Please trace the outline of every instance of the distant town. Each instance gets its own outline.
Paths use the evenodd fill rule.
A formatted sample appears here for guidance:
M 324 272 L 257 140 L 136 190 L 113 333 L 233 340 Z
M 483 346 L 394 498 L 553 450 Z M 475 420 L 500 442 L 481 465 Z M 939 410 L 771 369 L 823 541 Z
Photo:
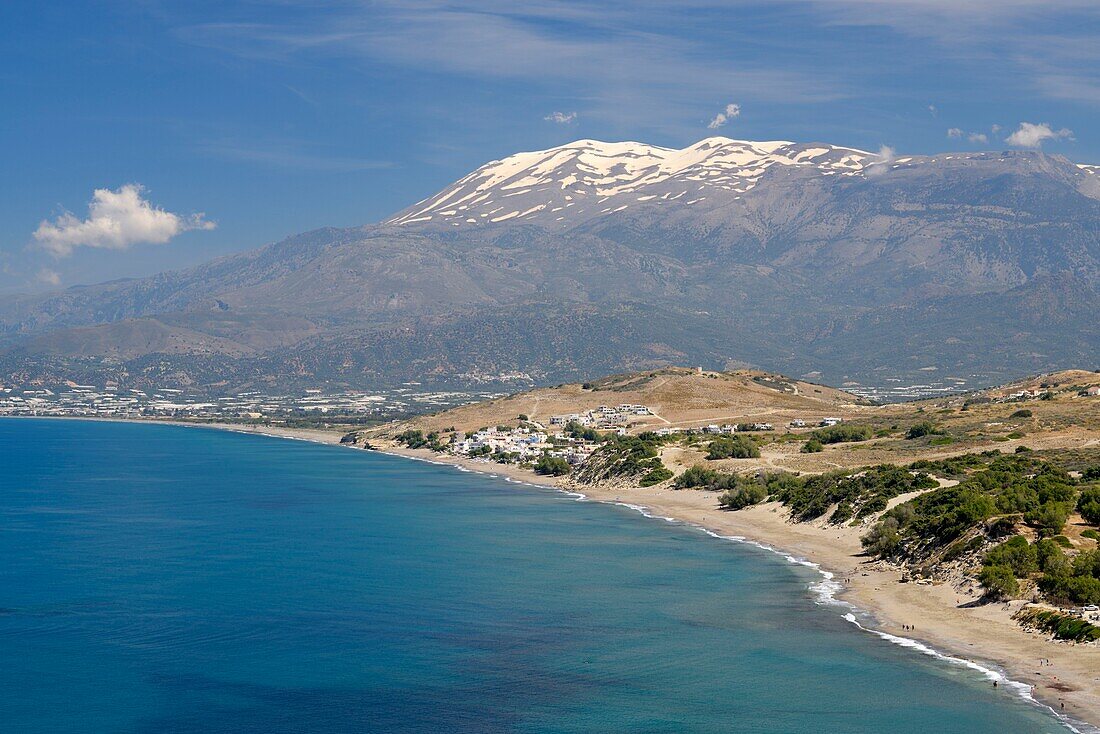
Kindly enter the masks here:
M 252 391 L 215 398 L 179 389 L 161 388 L 153 390 L 125 389 L 110 383 L 103 385 L 85 385 L 69 382 L 56 387 L 0 385 L 0 415 L 119 418 L 166 418 L 253 421 L 340 418 L 341 422 L 380 422 L 400 417 L 446 409 L 499 397 L 503 393 L 483 391 L 425 391 L 416 383 L 408 383 L 392 389 L 369 392 L 326 392 L 318 388 L 273 395 Z

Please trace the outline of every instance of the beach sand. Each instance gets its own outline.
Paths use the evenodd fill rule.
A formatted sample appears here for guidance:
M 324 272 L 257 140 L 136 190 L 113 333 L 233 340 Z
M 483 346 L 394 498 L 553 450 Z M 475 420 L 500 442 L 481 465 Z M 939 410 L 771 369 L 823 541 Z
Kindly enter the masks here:
M 1003 670 L 1009 679 L 1034 686 L 1033 696 L 1059 713 L 1100 726 L 1100 646 L 1063 644 L 1021 629 L 1010 617 L 1023 603 L 966 606 L 978 596 L 960 594 L 948 584 L 900 583 L 902 572 L 861 556 L 860 529 L 789 522 L 782 508 L 774 502 L 734 512 L 719 510 L 716 495 L 705 491 L 658 488 L 574 488 L 563 482 L 514 466 L 445 455 L 376 441 L 381 452 L 435 463 L 452 465 L 525 483 L 580 492 L 593 501 L 623 503 L 646 508 L 649 514 L 694 524 L 718 535 L 740 537 L 806 560 L 833 574 L 841 589 L 837 598 L 874 615 L 876 630 L 925 643 L 939 652 Z M 342 431 L 174 421 L 175 425 L 196 426 L 339 445 Z M 1040 659 L 1051 661 L 1049 665 L 1040 665 Z

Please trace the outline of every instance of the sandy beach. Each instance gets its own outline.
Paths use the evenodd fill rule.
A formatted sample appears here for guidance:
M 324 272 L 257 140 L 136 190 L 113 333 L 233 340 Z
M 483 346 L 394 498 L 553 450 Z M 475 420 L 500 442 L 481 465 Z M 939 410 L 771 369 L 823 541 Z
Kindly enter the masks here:
M 782 509 L 775 502 L 735 512 L 719 510 L 714 494 L 702 491 L 645 488 L 585 488 L 577 490 L 593 501 L 623 503 L 646 508 L 650 514 L 686 522 L 722 536 L 737 536 L 817 564 L 840 584 L 837 598 L 873 615 L 874 630 L 923 643 L 941 653 L 1003 671 L 1010 680 L 1033 686 L 1032 696 L 1059 714 L 1100 726 L 1100 645 L 1080 646 L 1051 641 L 1044 636 L 1022 630 L 1010 617 L 1024 602 L 968 606 L 979 594 L 961 595 L 948 584 L 900 583 L 901 572 L 861 556 L 860 529 L 788 522 Z M 409 449 L 388 442 L 377 447 L 383 453 L 451 465 L 530 484 L 575 491 L 566 483 L 513 466 L 434 453 L 425 449 Z M 168 421 L 154 421 L 339 445 L 342 432 L 333 430 Z

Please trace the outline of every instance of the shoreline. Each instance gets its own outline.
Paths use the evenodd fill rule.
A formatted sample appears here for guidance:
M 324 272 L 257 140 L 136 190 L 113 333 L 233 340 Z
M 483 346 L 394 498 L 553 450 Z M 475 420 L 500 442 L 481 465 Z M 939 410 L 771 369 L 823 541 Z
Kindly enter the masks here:
M 583 500 L 623 506 L 649 517 L 688 525 L 719 539 L 752 544 L 820 572 L 823 580 L 815 591 L 818 603 L 846 607 L 845 618 L 863 630 L 887 641 L 973 670 L 1005 684 L 1005 690 L 1045 709 L 1062 724 L 1075 731 L 1097 734 L 1100 730 L 1100 647 L 1051 642 L 1044 636 L 1023 630 L 1009 617 L 1023 602 L 961 608 L 977 597 L 961 595 L 949 585 L 899 583 L 901 571 L 866 561 L 858 541 L 860 529 L 788 522 L 775 502 L 734 512 L 719 510 L 711 493 L 686 490 L 628 488 L 572 487 L 566 482 L 513 466 L 434 453 L 429 450 L 388 445 L 371 450 L 397 457 L 423 461 L 533 486 L 565 492 Z M 343 432 L 335 430 L 147 419 L 57 417 L 63 419 L 198 427 L 339 446 Z M 1053 664 L 1039 669 L 1038 659 L 1049 659 Z M 915 621 L 915 630 L 901 629 Z

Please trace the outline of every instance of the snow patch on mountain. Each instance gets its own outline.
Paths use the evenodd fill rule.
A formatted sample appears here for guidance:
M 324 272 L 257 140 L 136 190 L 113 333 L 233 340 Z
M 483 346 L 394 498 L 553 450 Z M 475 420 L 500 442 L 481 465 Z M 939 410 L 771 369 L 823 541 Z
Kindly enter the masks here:
M 519 153 L 482 166 L 443 191 L 409 208 L 385 223 L 395 225 L 428 222 L 458 225 L 528 219 L 577 207 L 570 215 L 619 212 L 635 203 L 668 201 L 691 195 L 682 204 L 691 205 L 707 198 L 699 193 L 712 189 L 739 195 L 751 190 L 772 166 L 812 168 L 824 175 L 856 176 L 879 160 L 876 154 L 850 148 L 785 141 L 750 142 L 713 136 L 681 150 L 633 142 L 608 143 L 592 140 L 581 140 L 548 150 Z M 597 213 L 587 207 L 599 207 Z

